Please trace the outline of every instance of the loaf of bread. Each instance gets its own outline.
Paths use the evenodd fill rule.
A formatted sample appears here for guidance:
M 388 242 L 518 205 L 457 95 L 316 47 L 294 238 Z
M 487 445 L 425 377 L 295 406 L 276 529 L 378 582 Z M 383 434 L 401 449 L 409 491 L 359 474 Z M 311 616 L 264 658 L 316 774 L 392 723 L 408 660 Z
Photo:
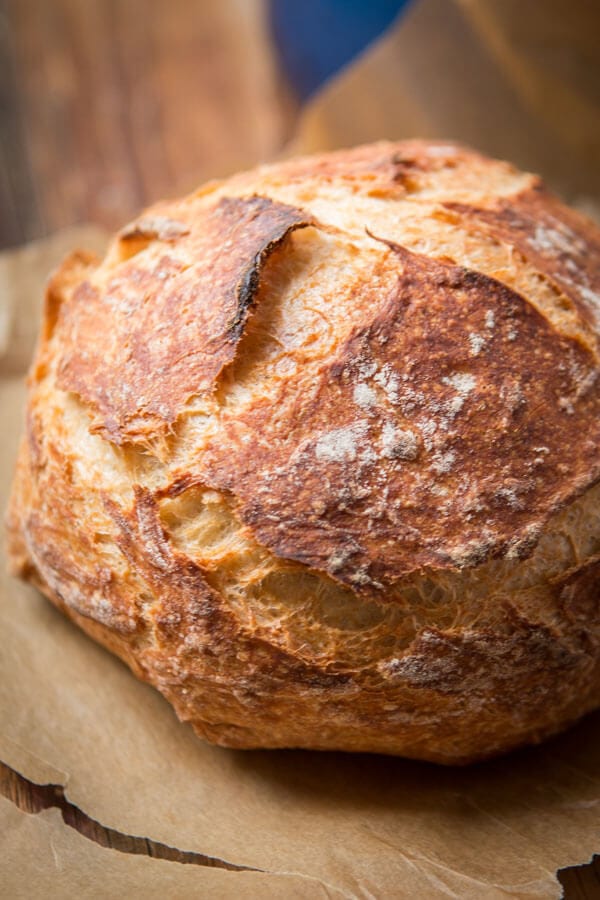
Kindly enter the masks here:
M 452 764 L 480 759 L 554 733 L 598 705 L 600 694 L 600 231 L 547 192 L 539 179 L 457 145 L 416 142 L 379 144 L 271 165 L 202 188 L 187 198 L 153 207 L 116 236 L 103 261 L 80 251 L 68 258 L 49 282 L 42 335 L 31 373 L 27 417 L 9 514 L 9 546 L 13 569 L 42 590 L 63 612 L 163 693 L 198 734 L 215 743 L 236 748 L 298 747 L 382 752 Z

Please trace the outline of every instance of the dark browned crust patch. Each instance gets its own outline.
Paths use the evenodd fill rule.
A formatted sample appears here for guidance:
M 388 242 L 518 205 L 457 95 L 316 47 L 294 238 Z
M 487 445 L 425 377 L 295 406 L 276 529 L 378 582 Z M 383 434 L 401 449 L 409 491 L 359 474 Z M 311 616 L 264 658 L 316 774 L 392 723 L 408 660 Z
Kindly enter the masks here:
M 257 401 L 227 427 L 227 440 L 210 448 L 201 465 L 200 478 L 239 497 L 242 516 L 262 542 L 276 553 L 326 572 L 358 590 L 379 590 L 416 569 L 476 566 L 494 555 L 528 556 L 549 516 L 600 476 L 600 406 L 594 357 L 578 342 L 560 334 L 525 299 L 493 278 L 391 246 L 372 287 L 365 280 L 358 300 L 371 320 L 353 333 L 337 357 L 316 377 L 314 372 L 283 388 L 275 404 Z
M 459 214 L 461 225 L 478 229 L 514 247 L 563 293 L 575 306 L 585 321 L 597 329 L 600 325 L 600 228 L 565 206 L 548 193 L 539 181 L 534 186 L 516 195 L 497 200 L 492 206 L 483 208 L 457 203 L 444 203 L 444 208 Z
M 132 239 L 148 237 L 167 242 L 179 252 L 139 254 L 118 266 L 106 289 L 101 292 L 85 280 L 62 307 L 60 317 L 62 355 L 59 366 L 59 387 L 77 393 L 89 406 L 94 416 L 92 429 L 118 445 L 164 432 L 176 419 L 189 396 L 211 390 L 220 371 L 231 361 L 255 299 L 263 265 L 291 231 L 312 224 L 303 211 L 256 195 L 249 198 L 222 198 L 214 207 L 196 210 L 187 223 L 152 220 L 151 226 L 133 228 Z
M 440 694 L 460 694 L 468 691 L 473 702 L 478 695 L 485 696 L 492 692 L 499 707 L 504 707 L 505 712 L 521 707 L 532 709 L 543 707 L 551 690 L 556 694 L 557 682 L 561 675 L 593 663 L 593 658 L 585 653 L 585 641 L 576 642 L 571 646 L 558 634 L 547 627 L 515 618 L 511 623 L 510 633 L 504 635 L 490 630 L 466 630 L 459 634 L 435 629 L 424 629 L 414 641 L 405 656 L 382 665 L 387 674 L 414 688 L 424 688 Z M 515 696 L 513 686 L 516 673 L 521 677 L 519 695 Z M 486 670 L 486 680 L 481 679 L 481 670 Z M 566 685 L 563 692 L 567 695 L 571 692 Z

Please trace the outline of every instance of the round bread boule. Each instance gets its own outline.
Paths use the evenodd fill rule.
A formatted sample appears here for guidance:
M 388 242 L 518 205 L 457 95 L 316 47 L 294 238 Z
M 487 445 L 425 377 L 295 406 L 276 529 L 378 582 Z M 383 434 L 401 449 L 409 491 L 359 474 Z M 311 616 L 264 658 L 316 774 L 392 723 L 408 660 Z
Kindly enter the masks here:
M 206 186 L 185 199 L 157 205 L 117 235 L 103 260 L 75 252 L 49 283 L 42 338 L 30 377 L 27 432 L 21 448 L 9 517 L 12 568 L 34 583 L 83 629 L 126 661 L 137 675 L 157 687 L 203 738 L 232 748 L 295 747 L 383 752 L 447 763 L 474 761 L 556 732 L 598 704 L 600 684 L 600 404 L 600 231 L 547 192 L 538 178 L 456 145 L 418 142 L 386 143 L 270 165 Z

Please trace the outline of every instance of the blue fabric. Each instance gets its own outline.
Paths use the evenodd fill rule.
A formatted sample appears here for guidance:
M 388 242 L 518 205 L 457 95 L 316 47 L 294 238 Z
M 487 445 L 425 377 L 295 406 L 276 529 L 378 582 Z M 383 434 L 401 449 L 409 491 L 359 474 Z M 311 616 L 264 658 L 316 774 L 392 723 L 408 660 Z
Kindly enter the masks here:
M 300 100 L 305 100 L 325 81 L 386 29 L 396 17 L 412 0 L 271 0 L 270 5 L 271 26 L 283 69 Z

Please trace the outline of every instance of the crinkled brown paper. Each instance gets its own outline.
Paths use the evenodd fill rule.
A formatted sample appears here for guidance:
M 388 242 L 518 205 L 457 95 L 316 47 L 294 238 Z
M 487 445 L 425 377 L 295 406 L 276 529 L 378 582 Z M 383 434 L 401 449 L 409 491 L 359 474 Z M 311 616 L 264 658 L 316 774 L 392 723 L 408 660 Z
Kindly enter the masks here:
M 192 897 L 311 898 L 548 898 L 561 896 L 556 869 L 586 861 L 600 846 L 600 713 L 547 744 L 482 765 L 455 770 L 379 756 L 285 752 L 232 751 L 208 746 L 177 720 L 167 702 L 68 622 L 35 590 L 7 577 L 0 559 L 0 759 L 34 783 L 62 785 L 67 800 L 105 827 L 215 859 L 218 867 L 182 863 L 104 848 L 66 825 L 55 808 L 30 816 L 0 797 L 0 895 L 12 898 L 185 898 Z M 23 375 L 32 351 L 45 276 L 66 250 L 74 246 L 102 248 L 105 236 L 87 227 L 0 257 L 0 506 L 4 509 L 23 415 L 24 395 Z M 299 146 L 312 148 L 319 105 L 305 123 Z M 389 47 L 385 42 L 359 63 L 368 81 L 370 68 Z M 345 125 L 333 121 L 328 140 L 340 144 Z M 339 89 L 359 98 L 351 71 Z M 431 0 L 420 0 L 428 16 L 436 6 Z M 331 104 L 333 85 L 323 102 Z

